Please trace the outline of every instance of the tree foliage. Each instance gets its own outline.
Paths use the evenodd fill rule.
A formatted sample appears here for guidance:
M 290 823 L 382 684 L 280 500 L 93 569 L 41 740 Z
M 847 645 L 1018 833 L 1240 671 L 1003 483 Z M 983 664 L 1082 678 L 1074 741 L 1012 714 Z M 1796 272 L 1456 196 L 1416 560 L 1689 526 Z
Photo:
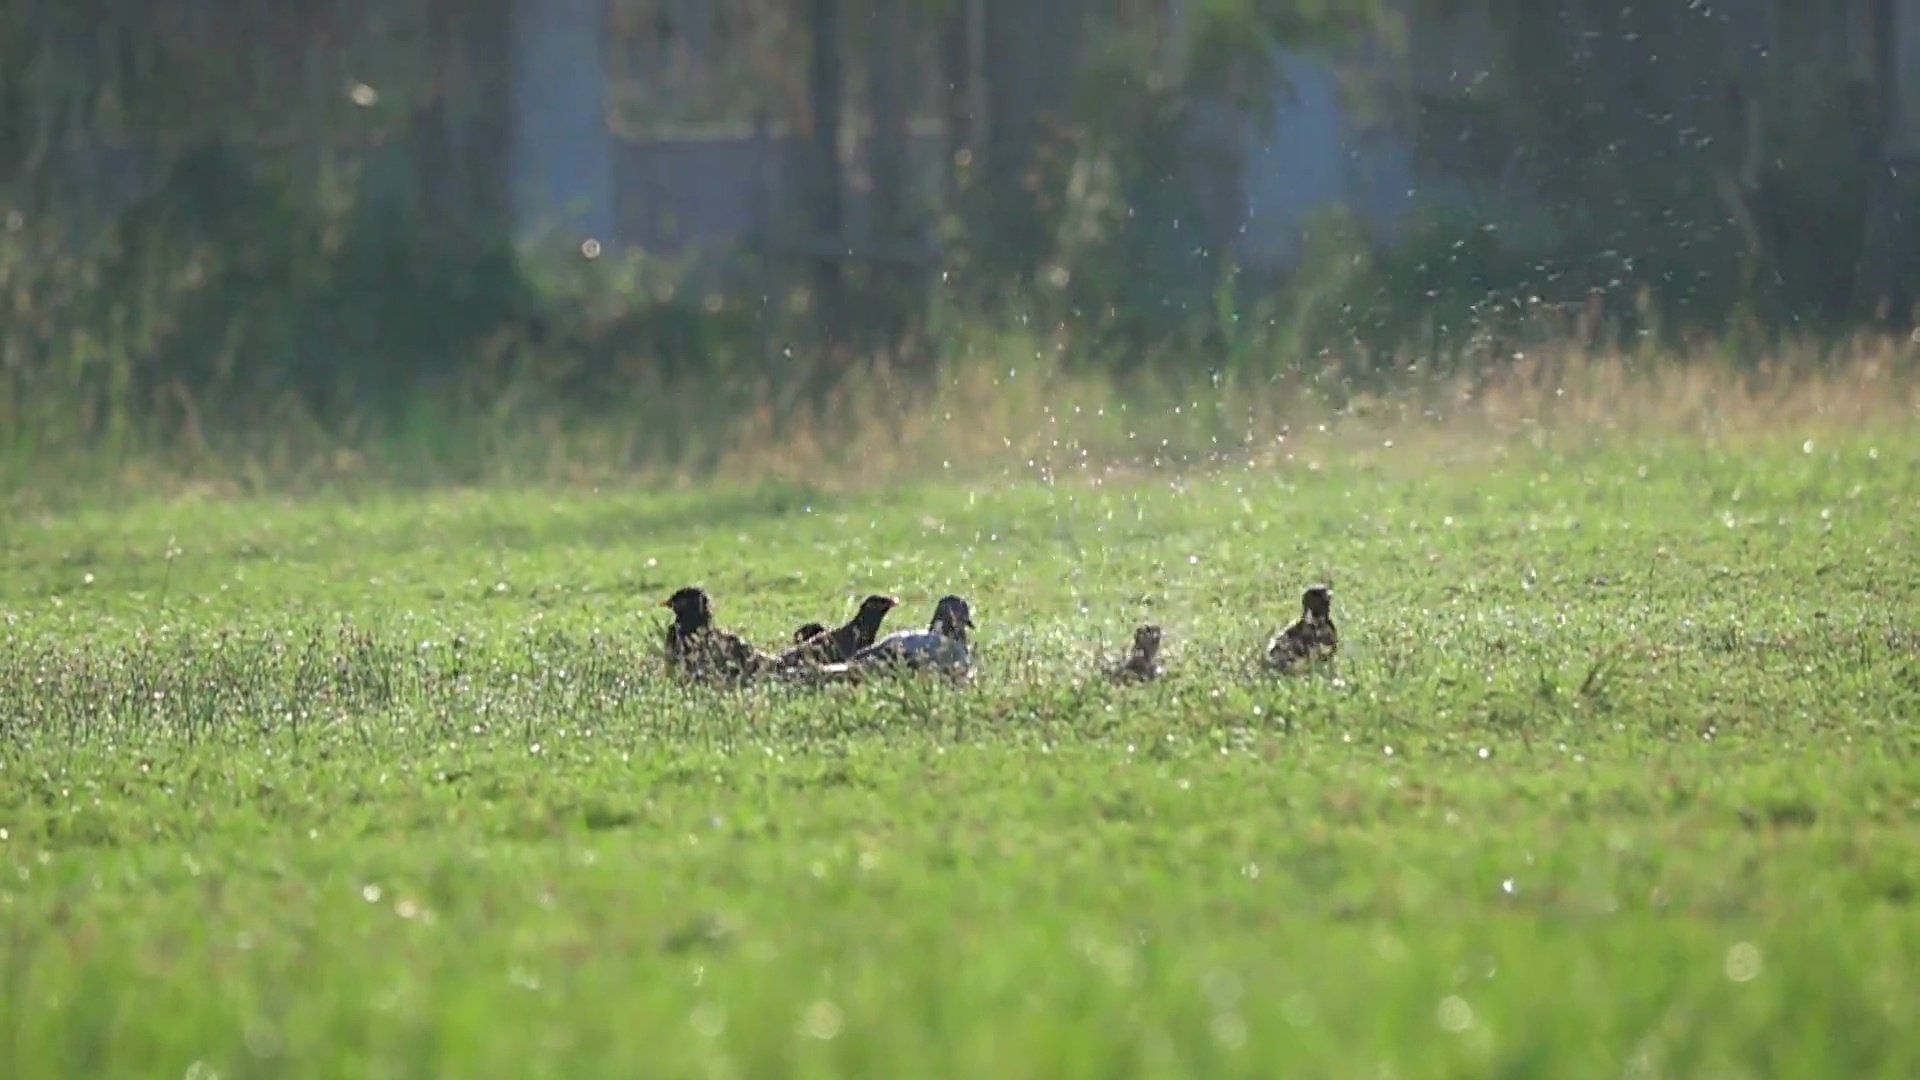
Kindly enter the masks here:
M 1566 305 L 1598 295 L 1618 333 L 1658 328 L 1671 335 L 1741 326 L 1839 329 L 1899 302 L 1909 288 L 1875 251 L 1913 245 L 1869 224 L 1911 194 L 1887 183 L 1885 90 L 1893 76 L 1862 24 L 1848 16 L 1885 5 L 1823 5 L 1785 10 L 1778 24 L 1708 5 L 1610 5 L 1557 0 L 1488 0 L 1483 53 L 1472 67 L 1408 88 L 1416 113 L 1410 128 L 1421 169 L 1459 185 L 1391 245 L 1369 244 L 1378 280 L 1355 281 L 1344 305 L 1376 314 L 1328 337 L 1402 334 L 1412 321 L 1449 325 L 1456 343 L 1538 300 Z M 1418 32 L 1437 36 L 1447 18 L 1472 8 L 1425 0 L 1413 6 Z M 1421 299 L 1426 311 L 1406 311 L 1386 319 L 1379 294 L 1390 287 Z
M 0 7 L 0 283 L 13 315 L 0 329 L 0 364 L 10 379 L 84 355 L 74 379 L 141 403 L 184 394 L 215 401 L 290 395 L 318 414 L 342 414 L 446 380 L 525 361 L 582 393 L 637 372 L 779 370 L 788 343 L 827 339 L 843 362 L 900 343 L 947 312 L 1033 319 L 1082 356 L 1119 364 L 1150 356 L 1319 363 L 1322 350 L 1381 364 L 1487 343 L 1535 306 L 1601 306 L 1619 337 L 1744 325 L 1835 328 L 1906 307 L 1912 293 L 1916 194 L 1885 167 L 1890 82 L 1884 24 L 1836 33 L 1840 9 L 1887 15 L 1887 1 L 1783 6 L 1778 27 L 1714 5 L 1414 0 L 888 0 L 865 5 L 784 0 L 614 0 L 609 7 L 610 127 L 624 138 L 690 124 L 763 119 L 808 144 L 812 160 L 774 163 L 793 188 L 808 250 L 783 255 L 766 244 L 737 275 L 682 288 L 657 257 L 537 271 L 509 245 L 503 198 L 510 0 L 337 0 L 291 5 L 242 0 L 28 0 Z M 1273 126 L 1287 90 L 1284 50 L 1372 57 L 1387 92 L 1370 101 L 1413 152 L 1421 204 L 1388 235 L 1346 216 L 1315 230 L 1293 272 L 1262 279 L 1235 266 L 1245 146 L 1289 136 Z M 1436 46 L 1441 29 L 1479 10 L 1481 54 L 1463 59 Z M 945 153 L 927 160 L 908 153 L 909 129 L 945 121 Z M 921 258 L 930 218 L 939 222 L 937 262 Z

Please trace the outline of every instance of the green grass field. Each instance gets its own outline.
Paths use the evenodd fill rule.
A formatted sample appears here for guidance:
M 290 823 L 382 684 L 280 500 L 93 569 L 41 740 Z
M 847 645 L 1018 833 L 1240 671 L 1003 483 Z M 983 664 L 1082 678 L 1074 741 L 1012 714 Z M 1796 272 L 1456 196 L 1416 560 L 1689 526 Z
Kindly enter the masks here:
M 855 495 L 776 487 L 671 493 L 506 490 L 106 505 L 10 519 L 0 534 L 0 1075 L 15 1077 L 811 1076 L 1912 1077 L 1920 1074 L 1920 543 L 1920 436 L 1895 426 L 1833 440 L 1665 441 L 1442 454 L 1407 449 L 1202 474 L 996 479 Z M 943 591 L 969 596 L 979 625 L 974 684 L 689 691 L 659 673 L 660 598 L 686 582 L 710 588 L 722 622 L 772 646 L 807 617 L 835 623 L 874 588 L 904 598 L 890 628 L 919 623 Z M 1332 580 L 1345 651 L 1332 676 L 1270 680 L 1250 661 L 1314 579 Z M 1167 626 L 1169 678 L 1131 689 L 1089 678 L 1147 616 Z

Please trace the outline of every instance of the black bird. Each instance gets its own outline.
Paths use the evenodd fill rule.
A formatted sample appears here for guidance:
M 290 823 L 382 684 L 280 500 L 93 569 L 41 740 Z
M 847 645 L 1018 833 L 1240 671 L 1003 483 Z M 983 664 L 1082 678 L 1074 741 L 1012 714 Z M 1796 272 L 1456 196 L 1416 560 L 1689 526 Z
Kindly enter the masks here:
M 1132 649 L 1126 660 L 1109 668 L 1108 673 L 1111 678 L 1124 681 L 1135 680 L 1152 680 L 1160 675 L 1158 656 L 1162 640 L 1162 629 L 1154 624 L 1141 624 L 1134 632 Z
M 661 603 L 674 612 L 675 622 L 666 629 L 666 653 L 669 668 L 697 678 L 747 679 L 769 668 L 774 661 L 739 636 L 714 626 L 710 600 L 703 589 L 685 586 Z
M 1292 672 L 1298 665 L 1329 659 L 1337 652 L 1338 634 L 1330 615 L 1331 589 L 1324 585 L 1314 585 L 1305 590 L 1302 599 L 1302 615 L 1298 620 L 1275 636 L 1268 645 L 1265 655 L 1265 664 L 1271 670 L 1282 673 Z
M 876 594 L 867 597 L 849 622 L 830 632 L 820 632 L 805 638 L 778 658 L 778 666 L 784 670 L 801 666 L 845 662 L 860 651 L 874 644 L 883 620 L 899 603 L 893 596 Z M 808 624 L 803 630 L 818 624 Z

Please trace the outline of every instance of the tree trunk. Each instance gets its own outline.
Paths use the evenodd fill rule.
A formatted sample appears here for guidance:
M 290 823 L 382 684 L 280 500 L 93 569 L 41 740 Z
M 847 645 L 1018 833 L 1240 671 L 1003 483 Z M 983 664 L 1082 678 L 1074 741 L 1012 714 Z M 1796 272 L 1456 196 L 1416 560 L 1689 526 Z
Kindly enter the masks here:
M 512 94 L 514 106 L 510 131 L 515 231 L 521 235 L 550 227 L 558 229 L 557 246 L 576 253 L 589 238 L 608 246 L 615 238 L 613 143 L 606 116 L 606 72 L 602 59 L 607 0 L 512 0 Z
M 941 22 L 939 60 L 944 83 L 945 159 L 941 164 L 943 205 L 951 210 L 959 207 L 965 186 L 962 179 L 977 176 L 975 159 L 982 149 L 978 138 L 983 131 L 980 103 L 984 92 L 978 45 L 981 34 L 974 32 L 984 26 L 983 0 L 954 0 Z
M 1026 0 L 983 0 L 986 4 L 986 74 L 987 126 L 984 161 L 974 163 L 981 170 L 987 197 L 974 227 L 983 231 L 989 273 L 1004 275 L 1012 282 L 1027 282 L 1052 245 L 1048 217 L 1038 204 L 1029 179 L 1048 116 L 1064 115 L 1072 93 L 1084 0 L 1059 0 L 1044 4 Z
M 838 339 L 841 321 L 841 260 L 833 252 L 845 242 L 842 202 L 842 174 L 838 149 L 843 107 L 843 76 L 840 46 L 840 0 L 808 0 L 807 8 L 811 47 L 808 81 L 811 121 L 810 159 L 811 227 L 824 248 L 814 267 L 814 301 L 819 325 L 831 340 Z
M 906 105 L 909 54 L 905 46 L 909 33 L 904 6 L 906 0 L 876 0 L 869 16 L 867 65 L 874 129 L 870 149 L 870 167 L 873 184 L 871 199 L 873 240 L 884 247 L 910 240 L 908 176 L 908 121 Z
M 1920 101 L 1915 85 L 1920 79 L 1920 4 L 1910 0 L 1871 0 L 1873 149 L 1880 159 L 1870 173 L 1872 184 L 1865 213 L 1865 230 L 1855 278 L 1855 304 L 1869 317 L 1909 328 L 1916 320 L 1914 286 L 1917 270 L 1910 246 L 1917 231 L 1912 217 L 1920 207 L 1913 178 L 1917 149 L 1914 127 L 1920 119 L 1907 103 Z
M 875 0 L 868 15 L 866 61 L 869 95 L 874 127 L 869 149 L 871 183 L 868 245 L 875 251 L 900 251 L 904 259 L 898 272 L 871 272 L 862 291 L 862 309 L 870 315 L 862 322 L 876 343 L 893 344 L 902 338 L 924 299 L 925 283 L 920 265 L 912 262 L 910 253 L 918 247 L 920 236 L 917 205 L 909 165 L 909 120 L 907 107 L 910 55 L 908 47 L 911 30 L 906 6 L 912 0 Z
M 420 207 L 438 244 L 484 248 L 506 246 L 510 222 L 509 119 L 512 110 L 510 29 L 512 0 L 431 0 L 428 20 L 438 84 L 430 103 L 416 113 L 411 127 L 420 187 Z

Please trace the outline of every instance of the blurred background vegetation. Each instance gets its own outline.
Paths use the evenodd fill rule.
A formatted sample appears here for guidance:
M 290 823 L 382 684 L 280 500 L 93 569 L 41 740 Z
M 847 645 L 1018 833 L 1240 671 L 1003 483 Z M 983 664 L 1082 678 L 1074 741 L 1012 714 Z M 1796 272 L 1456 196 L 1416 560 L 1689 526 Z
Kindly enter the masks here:
M 0 444 L 13 484 L 76 462 L 262 473 L 380 467 L 396 475 L 477 476 L 564 444 L 612 466 L 712 467 L 741 441 L 834 443 L 833 425 L 853 416 L 907 419 L 911 399 L 979 405 L 1020 377 L 1057 379 L 1024 416 L 1095 401 L 1192 402 L 1191 387 L 1276 385 L 1342 395 L 1418 373 L 1499 370 L 1545 344 L 1674 364 L 1714 341 L 1717 356 L 1757 363 L 1789 335 L 1817 362 L 1831 343 L 1912 329 L 1920 255 L 1920 0 L 1639 4 L 1584 0 L 305 0 L 5 0 L 0 9 Z

